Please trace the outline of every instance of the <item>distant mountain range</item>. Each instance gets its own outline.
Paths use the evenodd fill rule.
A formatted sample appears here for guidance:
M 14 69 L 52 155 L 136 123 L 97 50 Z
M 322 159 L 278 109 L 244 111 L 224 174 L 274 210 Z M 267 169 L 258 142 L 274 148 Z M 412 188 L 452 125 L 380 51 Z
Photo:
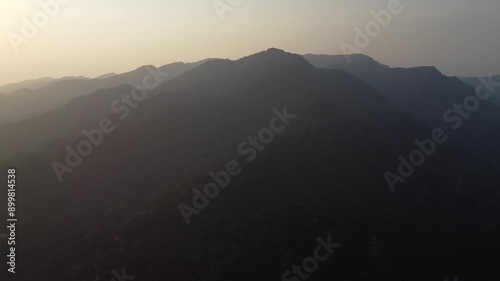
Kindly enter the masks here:
M 464 83 L 458 77 L 447 77 L 434 67 L 396 68 L 391 68 L 363 55 L 350 55 L 351 63 L 348 63 L 344 55 L 305 55 L 304 57 L 311 63 L 320 68 L 345 70 L 368 84 L 395 104 L 402 110 L 412 115 L 415 119 L 424 123 L 429 129 L 442 128 L 451 136 L 450 141 L 463 147 L 470 152 L 485 160 L 494 161 L 500 156 L 500 146 L 496 143 L 500 136 L 500 108 L 496 106 L 494 97 L 478 102 L 478 108 L 471 112 L 464 109 L 463 118 L 459 113 L 456 104 L 464 108 L 464 102 L 470 97 L 475 97 L 475 89 Z M 480 84 L 476 77 L 477 83 L 472 85 Z M 485 86 L 482 91 L 487 91 Z M 480 138 L 481 144 L 477 145 Z M 500 89 L 493 95 L 499 93 Z
M 33 90 L 39 89 L 57 81 L 62 81 L 66 80 L 79 79 L 87 80 L 91 79 L 89 78 L 81 76 L 79 77 L 64 77 L 59 79 L 48 77 L 36 79 L 27 80 L 19 82 L 7 84 L 2 86 L 0 86 L 0 91 L 5 93 L 9 93 L 14 92 L 18 90 L 24 89 Z
M 499 276 L 497 253 L 500 247 L 495 241 L 500 233 L 498 222 L 498 164 L 474 152 L 473 145 L 492 148 L 495 126 L 499 120 L 493 105 L 483 105 L 468 121 L 475 126 L 465 124 L 450 142 L 444 143 L 392 194 L 383 175 L 388 169 L 397 170 L 399 155 L 407 155 L 416 148 L 414 140 L 429 137 L 434 126 L 442 126 L 440 119 L 447 107 L 473 93 L 473 88 L 430 67 L 407 69 L 389 68 L 365 56 L 353 56 L 351 65 L 342 64 L 337 56 L 295 55 L 276 49 L 270 49 L 235 61 L 217 59 L 188 65 L 180 63 L 159 68 L 172 74 L 172 78 L 151 91 L 124 119 L 110 110 L 110 104 L 143 79 L 143 67 L 131 73 L 104 78 L 105 82 L 68 80 L 49 85 L 54 91 L 42 90 L 63 95 L 63 89 L 76 89 L 71 95 L 79 97 L 40 115 L 0 127 L 0 147 L 8 147 L 10 151 L 0 151 L 0 169 L 15 166 L 20 172 L 18 197 L 22 199 L 19 256 L 23 257 L 23 270 L 17 274 L 24 280 L 111 280 L 110 268 L 123 268 L 139 280 L 282 280 L 284 272 L 310 255 L 319 236 L 330 235 L 342 246 L 314 274 L 314 280 L 439 280 L 445 273 L 460 269 L 462 276 Z M 97 148 L 59 182 L 51 165 L 55 161 L 65 163 L 68 146 L 75 148 L 84 137 L 80 131 L 96 129 L 103 118 L 109 118 L 117 128 L 105 136 Z M 209 174 L 225 170 L 231 159 L 239 164 L 242 173 L 233 177 L 187 225 L 179 209 L 180 203 L 193 207 L 194 189 L 204 192 L 204 187 L 215 179 Z M 370 246 L 375 236 L 380 243 L 375 249 Z M 378 252 L 374 259 L 368 258 L 374 251 Z M 83 92 L 102 87 L 91 94 Z
M 0 86 L 0 91 L 6 93 L 11 93 L 20 90 L 24 89 L 31 90 L 36 90 L 44 87 L 50 84 L 61 81 L 70 80 L 91 80 L 92 78 L 81 76 L 76 77 L 72 76 L 67 76 L 69 77 L 57 78 L 47 77 L 43 78 L 26 80 L 24 81 L 6 84 L 7 85 Z M 118 74 L 115 73 L 109 73 L 98 76 L 94 79 L 102 79 L 109 78 Z
M 14 85 L 9 85 L 3 86 L 9 89 L 19 88 L 8 94 L 0 96 L 0 125 L 17 122 L 23 119 L 41 114 L 58 107 L 71 100 L 81 96 L 90 94 L 98 90 L 115 87 L 123 84 L 136 85 L 140 85 L 144 76 L 148 74 L 147 69 L 156 70 L 157 68 L 153 66 L 143 66 L 133 71 L 117 75 L 111 74 L 106 74 L 97 78 L 93 79 L 82 77 L 56 79 L 46 78 L 21 82 Z M 182 73 L 203 63 L 204 61 L 193 63 L 172 63 L 158 68 L 158 70 L 171 74 L 166 80 L 171 79 Z

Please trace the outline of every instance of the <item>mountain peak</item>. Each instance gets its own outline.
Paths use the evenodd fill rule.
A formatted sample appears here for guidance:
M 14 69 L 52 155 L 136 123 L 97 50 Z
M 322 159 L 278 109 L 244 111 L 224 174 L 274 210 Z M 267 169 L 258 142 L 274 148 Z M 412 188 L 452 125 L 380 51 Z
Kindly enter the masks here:
M 279 54 L 283 54 L 288 53 L 284 51 L 284 50 L 276 48 L 270 48 L 265 51 L 263 52 L 274 53 Z
M 270 48 L 268 49 L 249 56 L 247 57 L 260 56 L 276 56 L 274 57 L 283 56 L 281 57 L 289 56 L 287 57 L 294 56 L 298 56 L 300 55 L 293 54 L 285 51 L 281 49 L 274 48 Z
M 295 67 L 310 69 L 315 67 L 306 61 L 302 56 L 297 54 L 289 53 L 283 50 L 275 48 L 270 48 L 266 50 L 237 60 L 238 63 L 244 64 L 248 66 L 252 65 L 269 66 L 282 68 L 283 67 L 287 67 L 297 68 Z

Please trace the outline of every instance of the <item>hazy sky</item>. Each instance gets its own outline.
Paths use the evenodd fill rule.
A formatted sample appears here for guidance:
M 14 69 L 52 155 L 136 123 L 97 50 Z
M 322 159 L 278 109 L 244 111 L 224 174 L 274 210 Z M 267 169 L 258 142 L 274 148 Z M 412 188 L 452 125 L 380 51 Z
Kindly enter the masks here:
M 43 24 L 42 9 L 39 4 L 56 0 L 0 0 L 0 55 L 0 84 L 48 76 L 83 75 L 93 77 L 109 72 L 125 72 L 146 64 L 161 65 L 177 61 L 197 61 L 208 57 L 229 58 L 234 59 L 272 47 L 299 54 L 312 53 L 337 54 L 342 53 L 339 44 L 344 42 L 354 45 L 354 26 L 364 28 L 373 18 L 369 11 L 385 9 L 389 0 L 244 0 L 230 12 L 224 13 L 224 20 L 220 19 L 211 0 L 70 0 L 50 17 L 47 23 L 19 46 L 20 52 L 16 54 L 9 38 L 13 33 L 23 37 L 23 17 L 33 23 L 33 15 L 39 15 L 38 22 Z M 399 15 L 393 15 L 390 24 L 381 31 L 362 52 L 389 66 L 406 66 L 435 65 L 447 75 L 500 74 L 500 31 L 500 0 L 400 0 L 404 10 Z M 222 4 L 238 0 L 221 0 Z

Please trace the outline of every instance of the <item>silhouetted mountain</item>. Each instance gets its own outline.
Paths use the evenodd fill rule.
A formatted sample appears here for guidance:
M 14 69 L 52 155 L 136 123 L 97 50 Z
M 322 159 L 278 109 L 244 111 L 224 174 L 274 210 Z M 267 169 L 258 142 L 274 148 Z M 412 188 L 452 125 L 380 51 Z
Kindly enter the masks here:
M 144 77 L 149 74 L 148 69 L 154 71 L 158 69 L 153 66 L 143 66 L 133 71 L 105 78 L 87 79 L 64 79 L 58 80 L 39 89 L 35 90 L 22 89 L 1 97 L 0 104 L 0 125 L 12 123 L 19 121 L 25 118 L 38 115 L 62 105 L 66 102 L 77 97 L 89 94 L 100 89 L 105 89 L 115 87 L 123 84 L 136 85 L 142 85 Z M 159 70 L 170 74 L 165 80 L 171 79 L 178 75 L 203 63 L 204 61 L 193 63 L 175 63 L 166 65 L 159 68 Z
M 2 92 L 9 93 L 17 90 L 24 89 L 37 89 L 47 85 L 51 83 L 56 80 L 55 78 L 47 77 L 44 78 L 34 79 L 19 82 L 11 83 L 1 86 L 0 85 L 0 89 Z
M 95 78 L 97 79 L 103 79 L 112 77 L 118 75 L 115 73 L 108 73 L 106 74 L 101 75 L 97 77 Z
M 404 111 L 409 113 L 418 120 L 423 122 L 430 128 L 443 128 L 451 136 L 450 141 L 460 145 L 478 157 L 492 161 L 496 161 L 500 155 L 500 146 L 496 143 L 500 136 L 500 110 L 492 104 L 492 100 L 480 101 L 478 110 L 471 112 L 465 112 L 464 118 L 455 111 L 454 104 L 463 105 L 464 101 L 469 97 L 475 97 L 475 89 L 454 77 L 447 77 L 434 67 L 392 68 L 383 65 L 364 55 L 350 55 L 351 63 L 348 63 L 344 55 L 304 55 L 306 59 L 317 67 L 328 69 L 342 69 L 367 83 L 376 90 L 388 98 Z M 459 127 L 455 130 L 451 127 Z
M 131 92 L 133 86 L 127 85 L 122 85 L 114 88 L 103 90 L 99 90 L 92 94 L 87 96 L 83 96 L 67 102 L 65 106 L 48 112 L 39 116 L 31 117 L 16 123 L 0 126 L 0 147 L 7 147 L 10 149 L 0 150 L 0 163 L 4 162 L 8 163 L 11 156 L 26 157 L 33 154 L 41 153 L 45 155 L 55 152 L 48 146 L 43 147 L 44 144 L 53 142 L 54 140 L 61 139 L 62 143 L 67 137 L 79 137 L 82 129 L 78 129 L 85 124 L 91 124 L 98 121 L 111 111 L 110 106 L 114 99 L 119 98 L 122 94 Z
M 352 54 L 347 57 L 343 55 L 323 55 L 307 54 L 303 57 L 313 65 L 319 68 L 327 69 L 332 68 L 340 68 L 341 65 L 344 70 L 360 71 L 363 70 L 367 72 L 370 72 L 382 70 L 386 70 L 390 69 L 389 67 L 380 63 L 376 61 L 372 58 L 368 56 L 361 54 Z
M 74 79 L 91 79 L 83 76 L 78 77 L 74 77 L 68 76 L 69 77 L 64 77 L 59 79 L 48 77 L 36 79 L 27 80 L 19 82 L 7 84 L 6 85 L 0 86 L 0 91 L 2 91 L 6 93 L 11 93 L 20 90 L 25 89 L 32 90 L 36 90 L 46 86 L 57 81 L 69 80 Z
M 468 84 L 472 86 L 475 90 L 478 86 L 482 85 L 480 78 L 481 77 L 487 81 L 491 80 L 497 83 L 497 84 L 494 88 L 496 88 L 496 91 L 492 93 L 491 102 L 498 106 L 500 106 L 500 88 L 498 84 L 500 84 L 500 75 L 496 76 L 491 76 L 491 78 L 487 76 L 473 77 L 463 77 L 459 79 Z
M 464 82 L 474 87 L 475 88 L 480 85 L 482 84 L 479 79 L 481 77 L 485 79 L 488 79 L 488 76 L 479 76 L 477 77 L 461 77 L 460 79 Z M 500 81 L 500 75 L 492 75 L 492 77 L 491 77 L 493 81 Z
M 161 85 L 123 119 L 108 110 L 111 102 L 132 87 L 122 86 L 81 97 L 54 111 L 10 126 L 11 132 L 32 130 L 38 125 L 36 133 L 50 132 L 54 137 L 46 137 L 38 143 L 34 153 L 11 155 L 10 163 L 19 169 L 19 196 L 25 206 L 18 211 L 24 222 L 19 228 L 18 249 L 24 269 L 17 274 L 25 280 L 111 280 L 111 268 L 124 268 L 138 280 L 280 280 L 284 272 L 311 255 L 317 244 L 316 238 L 332 235 L 332 241 L 342 244 L 314 273 L 314 280 L 425 280 L 430 276 L 442 276 L 443 271 L 459 268 L 465 277 L 476 271 L 498 277 L 496 254 L 500 246 L 491 242 L 499 235 L 495 170 L 471 157 L 459 148 L 444 144 L 392 195 L 382 174 L 389 169 L 397 169 L 397 156 L 415 150 L 414 136 L 429 136 L 429 130 L 392 104 L 388 99 L 345 71 L 316 69 L 300 56 L 274 49 L 236 60 L 211 60 Z M 65 162 L 65 145 L 74 146 L 85 137 L 70 133 L 96 128 L 103 117 L 108 117 L 116 127 L 73 172 L 64 174 L 64 182 L 59 183 L 51 166 L 52 161 Z M 193 188 L 200 189 L 213 180 L 209 173 L 223 171 L 230 160 L 235 160 L 242 169 L 199 214 L 190 217 L 191 223 L 187 226 L 179 210 L 179 204 L 193 205 Z M 373 236 L 380 239 L 378 266 L 374 266 L 368 257 Z M 259 145 L 251 149 L 249 136 L 258 136 Z

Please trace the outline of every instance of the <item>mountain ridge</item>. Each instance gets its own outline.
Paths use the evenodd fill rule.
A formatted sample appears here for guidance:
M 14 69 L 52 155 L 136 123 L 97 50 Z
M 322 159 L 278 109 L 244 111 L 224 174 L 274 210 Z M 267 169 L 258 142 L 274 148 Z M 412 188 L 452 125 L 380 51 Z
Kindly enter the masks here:
M 368 84 L 397 105 L 400 109 L 411 114 L 415 119 L 425 123 L 430 128 L 445 128 L 447 133 L 454 136 L 451 141 L 460 145 L 472 153 L 483 159 L 493 161 L 500 156 L 500 150 L 493 140 L 500 137 L 497 132 L 500 121 L 499 111 L 494 98 L 481 102 L 481 109 L 474 112 L 471 118 L 459 118 L 467 120 L 462 123 L 464 128 L 457 130 L 449 128 L 450 119 L 448 110 L 463 103 L 469 98 L 476 96 L 476 90 L 456 77 L 448 77 L 434 67 L 392 68 L 372 62 L 367 66 L 364 62 L 358 63 L 354 60 L 349 64 L 345 60 L 341 63 L 333 65 L 324 61 L 339 61 L 343 56 L 339 55 L 322 57 L 309 57 L 309 61 L 319 67 L 323 67 L 327 65 L 326 69 L 341 69 L 347 71 Z M 480 137 L 486 141 L 478 146 L 475 140 Z M 493 92 L 493 96 L 499 95 Z
M 38 115 L 62 105 L 66 102 L 74 98 L 84 95 L 90 94 L 100 89 L 112 88 L 123 84 L 142 85 L 142 80 L 146 75 L 150 75 L 147 69 L 167 71 L 170 75 L 165 81 L 174 77 L 207 61 L 203 60 L 198 62 L 182 64 L 178 63 L 164 65 L 159 68 L 145 65 L 134 70 L 100 79 L 95 78 L 93 79 L 62 79 L 46 85 L 39 89 L 34 90 L 24 89 L 18 90 L 8 95 L 1 96 L 0 111 L 0 125 L 12 123 L 20 121 L 25 118 Z
M 332 235 L 342 246 L 329 266 L 315 273 L 318 280 L 330 280 L 332 276 L 348 280 L 355 276 L 416 281 L 441 274 L 434 266 L 446 258 L 449 267 L 493 272 L 498 266 L 468 254 L 484 251 L 497 252 L 498 246 L 487 241 L 498 236 L 498 231 L 485 231 L 485 224 L 495 224 L 499 194 L 494 184 L 496 175 L 492 168 L 451 145 L 445 144 L 393 195 L 382 175 L 385 170 L 397 167 L 397 155 L 415 149 L 414 136 L 427 135 L 428 129 L 362 80 L 343 70 L 326 70 L 313 67 L 298 55 L 269 50 L 237 60 L 213 60 L 185 72 L 158 87 L 123 120 L 108 110 L 110 101 L 131 90 L 132 86 L 124 85 L 82 96 L 43 116 L 8 125 L 12 133 L 0 130 L 11 138 L 14 145 L 24 138 L 14 132 L 33 133 L 42 139 L 33 152 L 13 155 L 9 162 L 21 171 L 19 195 L 24 205 L 19 214 L 23 219 L 19 251 L 26 269 L 18 273 L 23 280 L 107 280 L 112 278 L 109 269 L 119 264 L 139 280 L 234 280 L 279 280 L 287 269 L 310 253 L 312 245 L 320 235 Z M 54 160 L 67 165 L 67 146 L 75 148 L 85 137 L 78 132 L 97 128 L 101 118 L 108 118 L 116 127 L 72 172 L 63 174 L 64 181 L 60 184 L 51 166 Z M 242 169 L 199 214 L 193 216 L 188 227 L 179 212 L 179 204 L 193 205 L 194 188 L 203 193 L 206 185 L 213 180 L 211 173 L 222 171 L 230 160 L 237 161 Z M 261 139 L 275 116 L 274 109 L 296 115 L 281 132 L 274 133 L 271 140 Z M 379 267 L 374 267 L 365 256 L 372 237 L 381 237 Z M 54 135 L 40 136 L 49 129 L 55 130 Z M 249 145 L 253 137 L 262 147 Z M 408 278 L 405 272 L 417 272 Z

